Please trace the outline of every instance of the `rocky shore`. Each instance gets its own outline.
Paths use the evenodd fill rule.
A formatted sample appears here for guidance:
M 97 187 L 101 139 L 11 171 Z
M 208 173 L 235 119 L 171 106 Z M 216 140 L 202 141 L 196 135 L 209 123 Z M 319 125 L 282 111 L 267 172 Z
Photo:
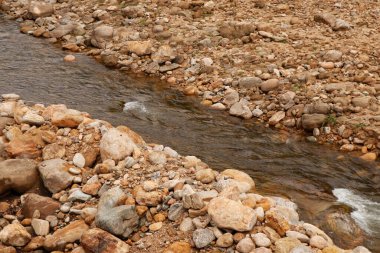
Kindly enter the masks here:
M 150 0 L 129 1 L 107 0 L 102 1 L 88 0 L 79 1 L 62 0 L 31 1 L 27 0 L 0 0 L 1 8 L 10 17 L 19 20 L 21 32 L 38 37 L 43 37 L 54 43 L 59 42 L 63 49 L 75 52 L 84 52 L 95 57 L 106 65 L 130 72 L 136 72 L 160 77 L 187 95 L 198 95 L 203 99 L 202 103 L 218 110 L 228 111 L 231 115 L 247 119 L 256 118 L 269 126 L 289 131 L 305 131 L 309 141 L 336 144 L 344 151 L 354 151 L 365 160 L 376 160 L 379 152 L 380 117 L 379 104 L 380 78 L 379 58 L 380 38 L 380 11 L 377 1 L 364 0 L 336 1 L 261 1 L 226 1 L 184 1 Z M 75 55 L 67 55 L 65 61 L 75 61 Z
M 336 246 L 328 235 L 314 225 L 300 221 L 296 204 L 287 199 L 271 196 L 262 196 L 255 191 L 255 182 L 248 174 L 231 168 L 220 172 L 214 170 L 195 156 L 181 156 L 175 150 L 162 145 L 145 143 L 142 137 L 125 126 L 114 127 L 108 122 L 91 118 L 89 114 L 68 108 L 63 104 L 46 106 L 42 104 L 26 105 L 16 94 L 4 94 L 0 106 L 0 195 L 18 193 L 12 200 L 0 202 L 0 253 L 25 252 L 121 253 L 130 252 L 154 252 L 177 253 L 203 252 L 276 253 L 368 253 L 369 249 L 359 246 L 349 251 Z

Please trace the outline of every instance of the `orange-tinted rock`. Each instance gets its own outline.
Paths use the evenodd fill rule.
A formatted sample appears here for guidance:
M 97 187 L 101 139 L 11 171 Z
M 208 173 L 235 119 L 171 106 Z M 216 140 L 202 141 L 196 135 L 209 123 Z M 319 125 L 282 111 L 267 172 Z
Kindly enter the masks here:
M 56 210 L 58 210 L 60 206 L 60 203 L 48 197 L 44 197 L 37 194 L 31 193 L 26 195 L 25 194 L 24 202 L 21 210 L 23 215 L 30 218 L 32 217 L 34 212 L 37 210 L 40 212 L 40 218 L 45 220 L 46 216 L 55 214 Z
M 81 245 L 84 249 L 86 253 L 125 253 L 129 252 L 129 248 L 130 246 L 118 238 L 107 232 L 98 228 L 94 228 L 89 230 L 82 235 L 81 241 Z

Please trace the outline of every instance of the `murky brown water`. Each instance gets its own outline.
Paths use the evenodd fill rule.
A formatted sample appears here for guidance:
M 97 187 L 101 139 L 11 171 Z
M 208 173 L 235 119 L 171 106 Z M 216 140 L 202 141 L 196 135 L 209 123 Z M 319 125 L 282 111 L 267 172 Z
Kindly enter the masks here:
M 195 98 L 189 98 L 167 88 L 155 80 L 134 79 L 118 71 L 108 69 L 86 56 L 78 54 L 76 63 L 65 63 L 62 59 L 65 53 L 45 41 L 20 34 L 14 21 L 6 21 L 0 17 L 0 93 L 18 92 L 26 101 L 46 103 L 65 103 L 70 107 L 89 112 L 94 117 L 107 120 L 116 125 L 125 124 L 144 136 L 146 140 L 170 146 L 183 155 L 196 155 L 216 169 L 235 168 L 249 173 L 256 181 L 260 192 L 288 197 L 297 203 L 301 211 L 302 219 L 316 223 L 329 230 L 325 217 L 336 213 L 354 211 L 353 216 L 362 227 L 367 231 L 364 244 L 374 252 L 380 252 L 380 170 L 374 166 L 346 156 L 344 160 L 337 161 L 338 153 L 325 146 L 310 144 L 289 139 L 285 142 L 276 132 L 262 127 L 252 121 L 248 122 L 230 117 L 225 113 L 215 112 L 201 106 Z M 345 239 L 338 243 L 343 247 L 349 247 L 357 235 L 349 236 L 339 236 Z M 332 190 L 339 199 L 352 207 L 337 202 Z M 125 102 L 136 102 L 128 104 L 128 111 L 123 111 Z M 335 215 L 329 222 L 340 221 Z

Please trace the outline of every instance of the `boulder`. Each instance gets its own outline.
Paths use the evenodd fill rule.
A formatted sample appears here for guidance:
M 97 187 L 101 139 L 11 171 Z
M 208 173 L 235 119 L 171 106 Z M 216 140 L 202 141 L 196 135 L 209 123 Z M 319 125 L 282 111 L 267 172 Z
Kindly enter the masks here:
M 58 110 L 56 111 L 52 114 L 51 123 L 56 126 L 60 127 L 64 127 L 75 128 L 82 122 L 84 118 L 81 112 L 76 110 L 71 109 L 68 109 L 64 110 Z
M 149 40 L 145 41 L 128 41 L 126 42 L 124 47 L 122 47 L 121 51 L 125 51 L 131 53 L 133 53 L 139 56 L 142 56 L 151 54 L 152 52 L 153 43 Z
M 53 159 L 51 160 L 47 160 L 39 164 L 38 168 L 42 179 L 45 186 L 50 192 L 55 193 L 65 189 L 70 186 L 74 178 L 68 171 L 71 166 L 65 161 L 61 159 Z
M 104 134 L 100 142 L 100 151 L 101 157 L 103 161 L 110 159 L 115 160 L 116 162 L 124 159 L 132 154 L 136 146 L 129 136 L 129 135 L 115 128 L 111 128 Z
M 322 126 L 326 119 L 326 115 L 322 114 L 305 114 L 303 115 L 302 116 L 302 127 L 307 130 L 313 130 L 314 128 L 318 128 Z
M 13 190 L 19 193 L 23 193 L 27 191 L 33 187 L 38 185 L 39 181 L 39 177 L 37 169 L 37 164 L 33 160 L 25 159 L 11 159 L 0 162 L 0 195 L 8 191 Z
M 96 226 L 114 235 L 128 237 L 132 232 L 138 224 L 139 218 L 135 210 L 135 206 L 129 205 L 124 205 L 118 206 L 118 202 L 125 197 L 124 193 L 118 186 L 109 190 L 102 194 L 98 206 L 98 210 L 95 218 L 95 222 Z
M 31 235 L 28 232 L 21 224 L 16 222 L 8 225 L 3 228 L 0 232 L 0 240 L 3 244 L 17 247 L 21 247 L 26 245 L 31 239 Z
M 24 216 L 28 218 L 32 218 L 33 215 L 36 210 L 38 210 L 40 214 L 40 218 L 45 219 L 47 216 L 55 214 L 56 210 L 58 210 L 60 206 L 60 203 L 56 201 L 51 198 L 38 195 L 39 194 L 30 193 L 22 196 L 22 206 L 21 211 Z
M 34 19 L 51 16 L 54 12 L 54 8 L 52 4 L 38 1 L 31 1 L 28 10 L 31 15 Z
M 253 179 L 246 173 L 242 171 L 233 169 L 228 169 L 221 172 L 221 175 L 226 177 L 231 178 L 235 180 L 248 186 L 249 186 L 250 191 L 253 191 L 255 188 L 255 183 Z
M 125 253 L 129 252 L 129 245 L 118 238 L 107 232 L 101 229 L 97 228 L 93 228 L 83 233 L 81 240 L 81 245 L 86 253 Z
M 112 41 L 113 37 L 114 31 L 113 27 L 105 25 L 100 25 L 94 29 L 91 39 L 91 43 L 94 47 L 101 48 L 105 48 L 107 43 Z
M 68 243 L 72 243 L 76 242 L 80 240 L 84 232 L 86 232 L 89 228 L 89 226 L 82 220 L 78 220 L 72 222 L 66 226 L 62 228 L 57 230 L 51 235 L 46 236 L 46 239 L 44 243 L 44 248 L 48 251 L 52 251 L 59 250 L 63 251 L 65 247 Z
M 240 101 L 232 105 L 229 111 L 229 114 L 233 116 L 241 117 L 245 119 L 249 119 L 253 116 L 251 111 L 248 105 L 248 101 L 244 100 L 246 99 L 241 99 Z
M 257 216 L 254 210 L 241 204 L 241 202 L 228 199 L 224 197 L 218 197 L 211 200 L 208 207 L 208 213 L 217 227 L 227 229 L 232 229 L 236 231 L 250 231 L 256 223 Z

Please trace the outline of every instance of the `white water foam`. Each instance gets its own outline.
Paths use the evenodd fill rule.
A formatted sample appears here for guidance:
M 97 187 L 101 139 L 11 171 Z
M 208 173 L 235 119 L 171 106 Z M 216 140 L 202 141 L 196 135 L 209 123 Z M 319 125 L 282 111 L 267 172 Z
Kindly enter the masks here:
M 137 101 L 133 101 L 131 102 L 126 102 L 124 105 L 123 111 L 127 112 L 130 111 L 139 111 L 145 113 L 147 113 L 147 110 L 145 106 L 142 102 Z
M 342 188 L 338 188 L 333 190 L 333 194 L 337 197 L 338 201 L 347 205 L 353 208 L 355 210 L 351 214 L 352 217 L 364 231 L 371 235 L 380 235 L 380 203 L 374 202 L 347 189 Z

